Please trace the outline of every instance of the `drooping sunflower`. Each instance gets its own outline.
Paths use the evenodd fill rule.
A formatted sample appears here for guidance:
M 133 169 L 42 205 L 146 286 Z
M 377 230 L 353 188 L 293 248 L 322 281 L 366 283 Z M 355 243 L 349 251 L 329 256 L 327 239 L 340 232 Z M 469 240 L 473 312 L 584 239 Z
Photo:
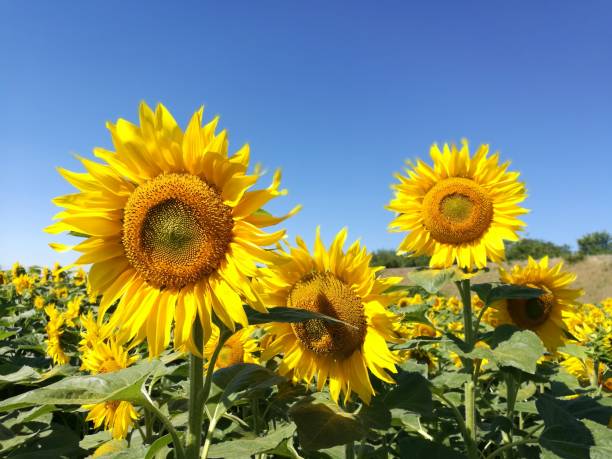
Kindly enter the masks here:
M 315 378 L 320 391 L 329 379 L 330 397 L 337 402 L 341 393 L 345 394 L 346 401 L 354 390 L 367 404 L 374 393 L 368 370 L 383 381 L 394 382 L 389 374 L 396 372 L 395 365 L 399 359 L 388 348 L 387 341 L 397 341 L 401 337 L 397 332 L 397 318 L 386 307 L 397 299 L 384 293 L 389 287 L 399 282 L 400 278 L 384 278 L 376 277 L 377 268 L 369 267 L 371 257 L 357 240 L 345 253 L 343 248 L 347 235 L 346 229 L 339 231 L 328 251 L 322 242 L 318 228 L 312 255 L 303 240 L 297 237 L 297 247 L 288 247 L 289 262 L 283 265 L 262 269 L 257 279 L 265 304 L 269 306 L 285 306 L 305 309 L 325 314 L 345 322 L 341 324 L 315 320 L 295 324 L 275 323 L 268 327 L 269 336 L 262 358 L 267 360 L 278 354 L 283 355 L 278 371 L 284 375 L 291 374 L 295 381 L 304 381 L 308 384 Z
M 519 173 L 506 171 L 510 163 L 499 164 L 498 152 L 488 157 L 489 145 L 481 145 L 471 158 L 467 143 L 464 139 L 460 150 L 454 145 L 444 145 L 442 151 L 435 143 L 430 150 L 433 167 L 418 159 L 416 163 L 408 162 L 407 176 L 396 174 L 399 184 L 393 185 L 395 196 L 387 208 L 399 214 L 389 226 L 391 231 L 409 233 L 400 244 L 398 252 L 431 256 L 430 267 L 447 268 L 455 262 L 462 268 L 486 268 L 487 259 L 498 262 L 504 259 L 504 240 L 514 241 L 518 239 L 517 233 L 525 224 L 516 217 L 528 211 L 517 205 L 526 198 L 524 184 L 518 181 Z
M 257 263 L 274 263 L 280 258 L 265 248 L 279 242 L 285 231 L 265 232 L 262 228 L 277 224 L 298 210 L 299 206 L 283 217 L 274 217 L 261 209 L 270 200 L 287 192 L 280 189 L 280 171 L 275 172 L 271 186 L 266 189 L 252 190 L 260 173 L 248 174 L 249 149 L 248 144 L 229 157 L 227 131 L 216 133 L 217 118 L 202 127 L 203 108 L 196 112 L 184 133 L 166 108 L 160 103 L 154 113 L 144 102 L 140 107 L 140 127 L 122 119 L 115 124 L 108 123 L 115 150 L 93 149 L 102 164 L 79 157 L 87 172 L 75 173 L 60 168 L 61 175 L 78 189 L 78 193 L 55 198 L 54 202 L 65 209 L 56 216 L 58 221 L 46 229 L 49 233 L 75 232 L 88 237 L 74 247 L 52 244 L 58 250 L 73 249 L 83 253 L 74 263 L 78 265 L 92 264 L 88 278 L 91 294 L 101 294 L 99 319 L 116 300 L 120 300 L 111 320 L 129 339 L 139 334 L 147 337 L 150 355 L 156 356 L 168 345 L 174 321 L 174 347 L 195 350 L 192 340 L 192 327 L 196 319 L 200 320 L 206 341 L 211 335 L 211 316 L 213 312 L 232 330 L 235 323 L 248 324 L 242 301 L 261 311 L 265 309 L 248 281 L 256 272 Z
M 256 354 L 260 349 L 258 341 L 251 336 L 255 329 L 252 325 L 236 332 L 229 337 L 224 344 L 217 358 L 215 368 L 224 368 L 241 363 L 259 363 L 259 359 Z M 211 337 L 204 348 L 204 356 L 208 361 L 213 354 L 219 339 L 219 330 L 217 326 L 213 325 Z
M 95 429 L 103 425 L 105 430 L 111 431 L 112 438 L 125 438 L 134 421 L 139 417 L 133 405 L 129 402 L 117 400 L 82 406 L 90 411 L 86 420 L 93 421 Z M 114 337 L 97 343 L 91 348 L 83 352 L 81 369 L 88 371 L 92 374 L 114 372 L 130 366 L 137 360 L 137 356 L 129 356 L 128 352 Z
M 499 324 L 513 324 L 522 329 L 528 329 L 534 331 L 540 338 L 549 351 L 555 351 L 565 340 L 566 320 L 571 319 L 574 310 L 577 305 L 577 300 L 583 293 L 582 289 L 571 288 L 571 284 L 576 280 L 576 275 L 570 272 L 562 271 L 563 261 L 549 268 L 549 260 L 546 255 L 539 262 L 530 257 L 526 266 L 515 265 L 509 272 L 500 267 L 500 279 L 503 283 L 527 286 L 540 289 L 544 291 L 538 298 L 530 299 L 513 299 L 503 300 L 493 304 L 494 311 L 493 320 Z
M 47 315 L 48 319 L 46 330 L 47 337 L 45 341 L 47 355 L 52 358 L 54 364 L 59 365 L 67 364 L 69 360 L 62 347 L 61 336 L 63 335 L 64 319 L 63 315 L 56 309 L 54 304 L 52 303 L 45 306 L 44 310 Z

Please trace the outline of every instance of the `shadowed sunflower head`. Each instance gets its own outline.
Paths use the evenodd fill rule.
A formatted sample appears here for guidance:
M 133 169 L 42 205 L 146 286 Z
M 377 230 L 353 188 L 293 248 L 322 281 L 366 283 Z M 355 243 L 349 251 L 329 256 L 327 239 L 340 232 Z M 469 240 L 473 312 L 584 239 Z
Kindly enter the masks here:
M 583 293 L 582 289 L 570 288 L 576 278 L 575 274 L 562 271 L 562 261 L 551 267 L 547 256 L 538 261 L 530 257 L 526 266 L 515 265 L 509 272 L 500 268 L 500 280 L 505 283 L 541 289 L 543 292 L 539 297 L 530 299 L 513 299 L 503 300 L 494 304 L 493 320 L 499 324 L 513 324 L 522 329 L 528 329 L 534 331 L 542 340 L 545 346 L 551 351 L 556 350 L 565 340 L 565 330 L 567 330 L 567 321 L 572 319 L 577 304 L 577 300 Z
M 527 212 L 517 205 L 526 198 L 524 185 L 518 181 L 519 173 L 507 171 L 509 163 L 499 164 L 499 154 L 488 156 L 489 145 L 482 145 L 471 158 L 465 139 L 460 150 L 454 145 L 444 145 L 442 152 L 435 143 L 430 150 L 433 167 L 419 160 L 414 164 L 410 163 L 405 176 L 396 174 L 400 183 L 394 185 L 395 197 L 387 207 L 398 214 L 389 227 L 393 232 L 409 232 L 398 248 L 401 253 L 431 256 L 430 266 L 438 268 L 450 267 L 455 262 L 462 268 L 485 268 L 488 259 L 498 262 L 504 259 L 504 240 L 518 240 L 517 233 L 525 224 L 516 217 Z
M 343 321 L 338 323 L 316 319 L 294 324 L 272 324 L 267 327 L 266 346 L 261 358 L 265 360 L 282 353 L 282 360 L 279 367 L 281 373 L 309 383 L 315 379 L 320 391 L 329 379 L 329 388 L 332 399 L 337 402 L 341 393 L 348 399 L 354 390 L 367 404 L 374 392 L 368 370 L 382 381 L 393 382 L 389 374 L 394 372 L 398 357 L 388 350 L 387 341 L 397 341 L 400 337 L 398 331 L 398 318 L 386 308 L 398 298 L 383 293 L 391 286 L 398 282 L 399 278 L 376 278 L 377 269 L 369 266 L 371 255 L 355 241 L 345 252 L 343 247 L 347 236 L 346 229 L 339 232 L 328 250 L 322 243 L 318 229 L 312 255 L 304 242 L 298 238 L 296 247 L 289 246 L 286 252 L 291 258 L 286 265 L 262 269 L 257 279 L 259 290 L 266 305 L 294 307 L 324 314 Z
M 282 257 L 267 249 L 284 237 L 284 231 L 266 232 L 264 228 L 277 224 L 297 211 L 297 207 L 283 217 L 275 217 L 261 209 L 268 201 L 287 192 L 280 188 L 280 171 L 275 173 L 271 185 L 266 189 L 252 190 L 259 177 L 248 173 L 250 148 L 246 145 L 233 155 L 228 155 L 227 132 L 216 133 L 217 118 L 202 127 L 202 108 L 194 114 L 184 133 L 163 105 L 158 105 L 154 113 L 144 102 L 140 108 L 140 126 L 121 119 L 115 124 L 108 124 L 116 151 L 94 148 L 94 154 L 102 163 L 79 158 L 87 172 L 77 173 L 59 169 L 62 176 L 78 189 L 77 193 L 56 198 L 54 202 L 65 209 L 56 216 L 57 222 L 46 229 L 50 233 L 73 232 L 87 237 L 74 247 L 52 244 L 58 250 L 73 249 L 83 254 L 75 261 L 77 265 L 92 264 L 88 278 L 90 293 L 101 296 L 99 319 L 115 301 L 119 302 L 110 320 L 125 340 L 146 335 L 151 355 L 157 355 L 168 345 L 173 324 L 175 348 L 197 351 L 192 338 L 192 325 L 198 319 L 204 330 L 205 341 L 211 336 L 211 317 L 214 313 L 232 330 L 235 323 L 247 326 L 244 302 L 261 311 L 266 311 L 249 280 L 256 272 L 257 265 L 281 262 Z

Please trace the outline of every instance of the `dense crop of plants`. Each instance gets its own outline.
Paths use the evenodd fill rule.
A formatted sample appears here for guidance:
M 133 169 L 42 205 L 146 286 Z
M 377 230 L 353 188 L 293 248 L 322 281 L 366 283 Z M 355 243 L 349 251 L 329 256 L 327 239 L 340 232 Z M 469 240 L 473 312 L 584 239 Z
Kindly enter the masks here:
M 270 201 L 285 194 L 276 171 L 268 188 L 256 188 L 262 174 L 259 165 L 251 169 L 248 144 L 230 155 L 226 131 L 216 132 L 218 118 L 202 125 L 203 110 L 196 111 L 184 132 L 164 106 L 140 105 L 139 126 L 122 119 L 109 126 L 115 150 L 94 149 L 98 162 L 79 157 L 86 172 L 59 171 L 79 192 L 53 199 L 62 209 L 46 232 L 72 234 L 76 245 L 51 243 L 56 250 L 80 252 L 74 266 L 25 267 L 18 264 L 0 274 L 0 455 L 9 458 L 321 458 L 529 458 L 600 459 L 612 457 L 612 298 L 584 305 L 572 271 L 544 256 L 498 271 L 497 282 L 480 281 L 490 262 L 504 262 L 506 241 L 519 241 L 526 190 L 518 175 L 484 144 L 470 154 L 468 144 L 431 146 L 431 163 L 409 161 L 403 175 L 399 173 L 388 209 L 395 213 L 389 229 L 404 234 L 397 252 L 429 265 L 408 274 L 408 286 L 372 264 L 372 255 L 343 228 L 327 246 L 318 227 L 311 248 L 298 236 L 291 242 L 282 229 L 269 230 L 299 211 L 299 206 L 279 217 L 262 209 Z M 440 289 L 455 284 L 458 296 L 441 296 Z M 586 240 L 589 246 L 602 247 L 601 236 Z

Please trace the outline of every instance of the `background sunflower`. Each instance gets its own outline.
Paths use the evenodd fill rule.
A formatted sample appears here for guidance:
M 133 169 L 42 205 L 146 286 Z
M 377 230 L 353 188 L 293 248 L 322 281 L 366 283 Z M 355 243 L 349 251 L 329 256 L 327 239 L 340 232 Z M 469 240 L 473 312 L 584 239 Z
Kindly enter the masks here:
M 481 145 L 472 158 L 465 139 L 459 151 L 455 145 L 444 144 L 442 152 L 435 143 L 430 150 L 433 168 L 418 159 L 415 165 L 408 161 L 407 175 L 396 174 L 399 184 L 393 185 L 395 196 L 387 208 L 398 214 L 389 226 L 392 232 L 409 232 L 400 245 L 399 251 L 416 255 L 431 255 L 430 266 L 438 268 L 450 267 L 455 262 L 462 268 L 485 268 L 488 259 L 498 262 L 504 259 L 504 240 L 514 241 L 518 239 L 517 233 L 525 224 L 516 217 L 527 212 L 517 205 L 526 198 L 524 184 L 518 181 L 519 173 L 507 171 L 509 163 L 499 164 L 499 154 L 488 156 L 489 145 Z

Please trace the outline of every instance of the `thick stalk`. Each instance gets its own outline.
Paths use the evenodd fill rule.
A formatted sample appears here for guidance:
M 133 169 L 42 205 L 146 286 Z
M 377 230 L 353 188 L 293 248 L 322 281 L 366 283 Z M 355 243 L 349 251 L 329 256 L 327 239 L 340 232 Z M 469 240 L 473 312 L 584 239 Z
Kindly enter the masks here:
M 475 404 L 477 381 L 473 359 L 466 359 L 466 368 L 472 377 L 464 386 L 465 412 L 465 423 L 471 441 L 469 446 L 474 446 L 477 444 Z M 455 282 L 459 291 L 463 306 L 464 333 L 466 348 L 466 352 L 471 352 L 475 346 L 475 335 L 474 331 L 471 299 L 470 280 L 466 279 Z M 477 457 L 477 451 L 474 451 L 475 448 L 469 448 L 470 456 Z
M 201 356 L 190 354 L 190 358 L 189 379 L 190 383 L 189 388 L 189 412 L 188 427 L 186 443 L 186 455 L 187 459 L 198 459 L 201 445 L 203 408 L 201 397 L 203 386 L 203 360 L 202 356 L 203 333 L 202 326 L 197 316 L 193 328 L 193 339 Z

